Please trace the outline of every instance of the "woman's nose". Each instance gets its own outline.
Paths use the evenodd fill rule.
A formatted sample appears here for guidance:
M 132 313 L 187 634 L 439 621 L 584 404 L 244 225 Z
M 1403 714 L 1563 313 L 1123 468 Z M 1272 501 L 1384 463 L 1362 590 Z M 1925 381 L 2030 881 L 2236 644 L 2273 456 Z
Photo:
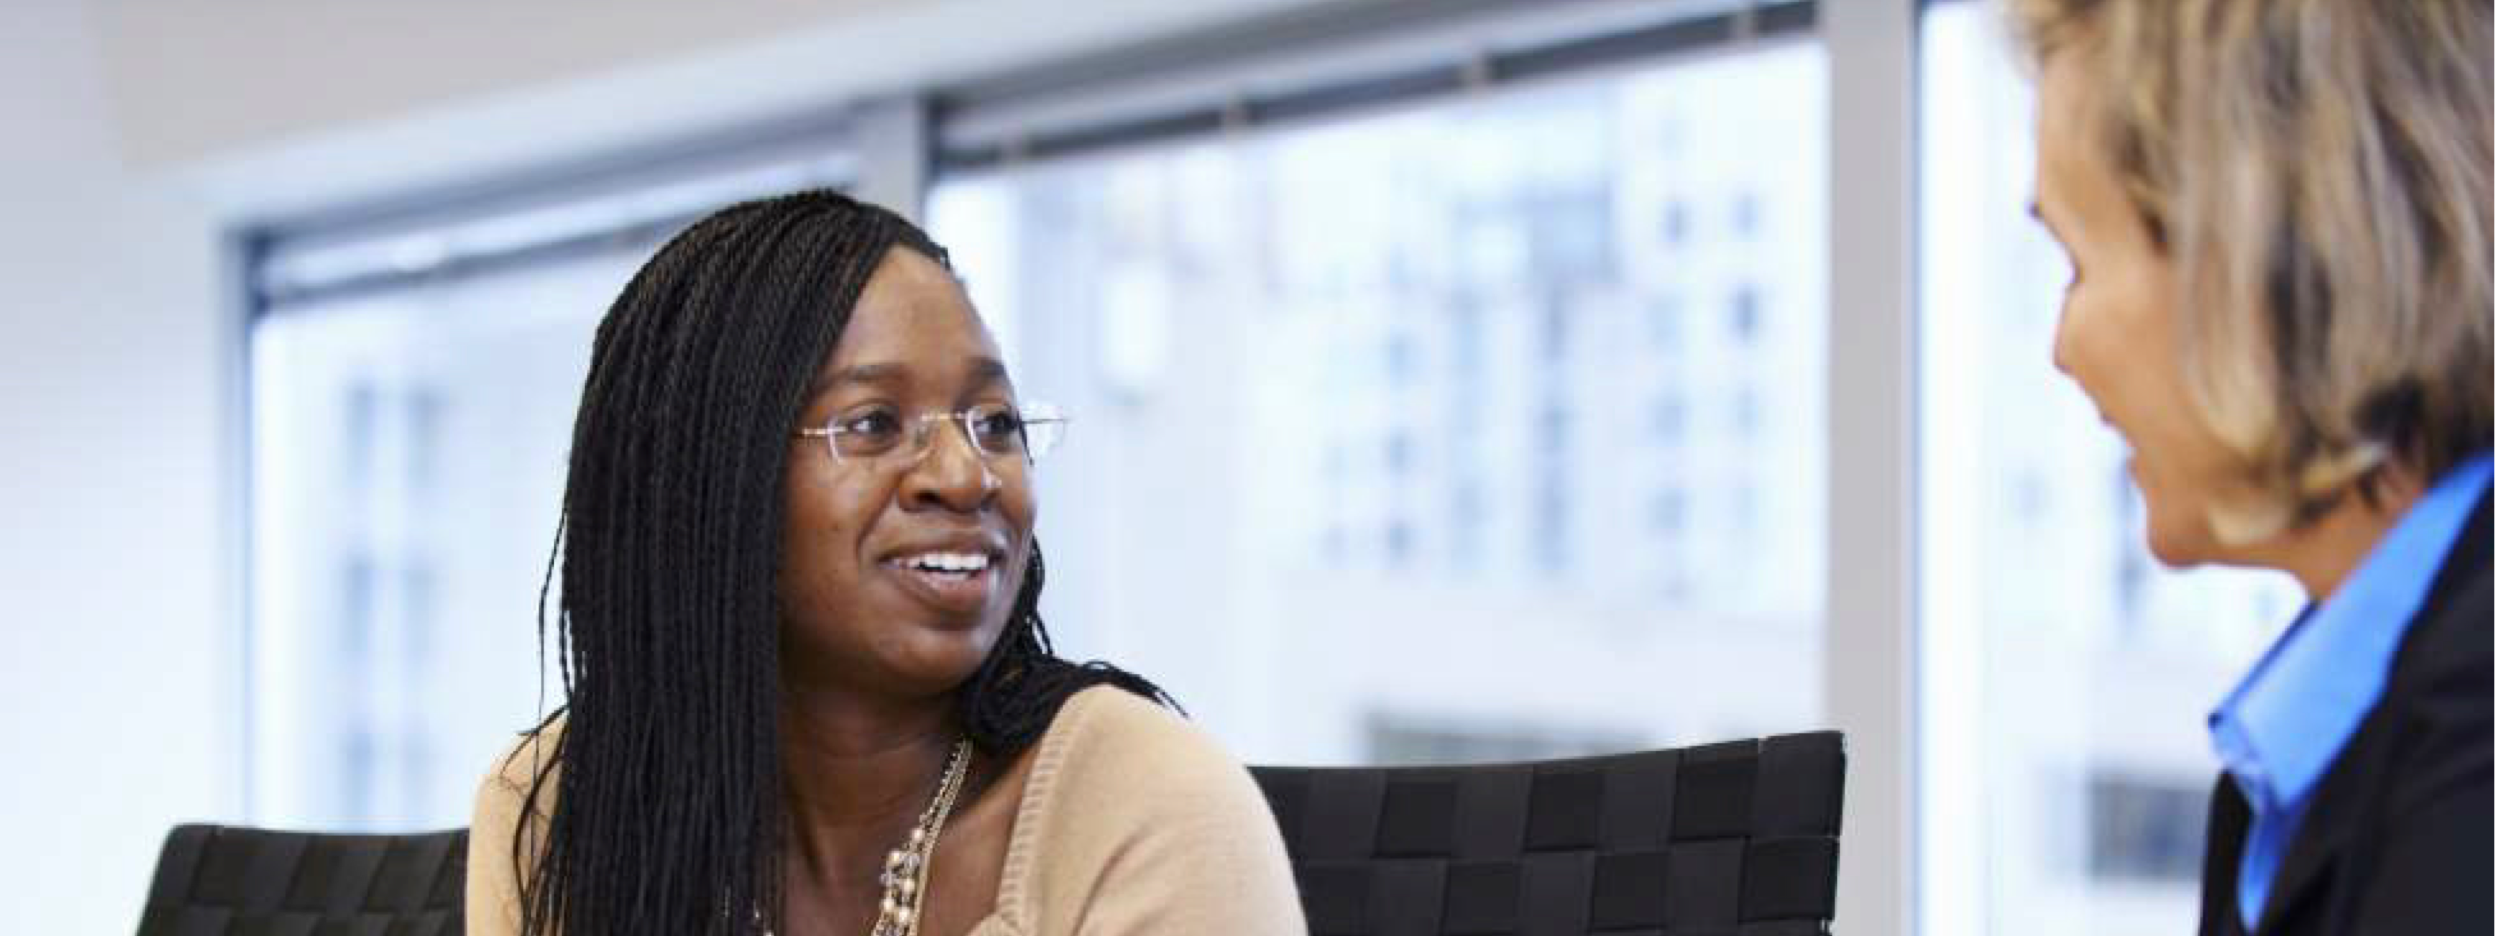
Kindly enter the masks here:
M 978 450 L 959 420 L 941 419 L 924 424 L 923 430 L 927 435 L 916 461 L 907 469 L 903 481 L 905 502 L 917 506 L 941 507 L 962 512 L 976 511 L 995 495 L 1001 481 Z

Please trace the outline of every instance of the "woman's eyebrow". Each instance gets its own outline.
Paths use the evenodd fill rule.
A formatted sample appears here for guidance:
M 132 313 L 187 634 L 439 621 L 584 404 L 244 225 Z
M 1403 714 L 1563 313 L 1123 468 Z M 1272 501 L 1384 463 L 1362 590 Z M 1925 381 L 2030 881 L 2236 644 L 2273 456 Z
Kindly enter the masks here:
M 891 383 L 901 378 L 908 369 L 903 365 L 895 363 L 870 363 L 844 367 L 822 374 L 810 389 L 810 395 L 820 394 L 836 387 L 854 383 Z
M 816 395 L 844 385 L 857 383 L 874 384 L 890 384 L 900 380 L 910 371 L 906 364 L 894 363 L 866 363 L 839 368 L 821 375 L 810 389 L 809 395 Z M 969 375 L 974 381 L 1003 383 L 1011 387 L 1012 381 L 1004 363 L 996 358 L 981 356 L 969 360 Z

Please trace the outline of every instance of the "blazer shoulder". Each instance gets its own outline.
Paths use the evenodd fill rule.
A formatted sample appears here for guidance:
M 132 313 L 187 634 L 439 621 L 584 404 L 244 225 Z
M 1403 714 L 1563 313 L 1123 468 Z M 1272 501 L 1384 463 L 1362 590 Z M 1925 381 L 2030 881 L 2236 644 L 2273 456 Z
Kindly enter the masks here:
M 2492 648 L 2491 637 L 2496 631 L 2491 612 L 2491 575 L 2482 550 L 2477 567 L 2442 577 L 2399 649 L 2386 689 L 2386 701 L 2466 694 L 2483 706 L 2489 704 L 2488 683 Z
M 2495 736 L 2496 680 L 2491 679 L 2489 579 L 2483 572 L 2431 620 L 2420 622 L 2413 654 L 2396 673 L 2383 706 L 2389 733 L 2371 777 L 2371 801 L 2333 823 L 2356 842 L 2350 856 L 2360 877 L 2350 881 L 2335 919 L 2347 923 L 2340 931 L 2418 934 L 2489 933 L 2492 920 L 2485 888 L 2495 870 L 2488 847 L 2492 796 L 2496 796 Z
M 2491 520 L 2490 498 L 2483 495 L 2447 553 L 2395 661 L 2394 680 L 2398 682 L 2406 669 L 2435 668 L 2440 665 L 2475 658 L 2484 660 L 2490 652 L 2491 617 L 2490 610 L 2491 547 L 2496 536 L 2496 521 Z

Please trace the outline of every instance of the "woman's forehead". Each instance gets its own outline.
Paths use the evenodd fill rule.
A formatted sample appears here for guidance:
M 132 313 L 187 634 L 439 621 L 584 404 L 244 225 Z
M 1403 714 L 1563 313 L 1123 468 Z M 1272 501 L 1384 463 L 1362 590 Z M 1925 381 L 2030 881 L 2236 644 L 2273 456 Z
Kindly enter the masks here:
M 857 304 L 817 378 L 819 387 L 852 382 L 988 382 L 1006 379 L 998 347 L 959 286 L 948 274 L 933 278 L 906 274 L 888 279 L 883 275 L 891 265 L 889 259 Z

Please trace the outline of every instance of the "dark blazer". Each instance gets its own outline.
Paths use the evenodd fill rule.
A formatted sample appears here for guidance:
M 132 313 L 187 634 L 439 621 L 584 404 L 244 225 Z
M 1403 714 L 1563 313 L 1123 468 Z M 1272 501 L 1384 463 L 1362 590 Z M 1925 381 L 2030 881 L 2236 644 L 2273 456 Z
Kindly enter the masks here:
M 2254 931 L 2258 936 L 2491 934 L 2492 829 L 2496 829 L 2496 788 L 2491 787 L 2491 700 L 2490 505 L 2483 496 L 2456 542 L 2397 652 L 2383 695 L 2320 781 L 2274 879 Z M 2250 805 L 2224 772 L 2214 794 L 2208 829 L 2200 932 L 2206 936 L 2243 936 L 2247 931 L 2238 911 L 2238 868 L 2251 821 Z

